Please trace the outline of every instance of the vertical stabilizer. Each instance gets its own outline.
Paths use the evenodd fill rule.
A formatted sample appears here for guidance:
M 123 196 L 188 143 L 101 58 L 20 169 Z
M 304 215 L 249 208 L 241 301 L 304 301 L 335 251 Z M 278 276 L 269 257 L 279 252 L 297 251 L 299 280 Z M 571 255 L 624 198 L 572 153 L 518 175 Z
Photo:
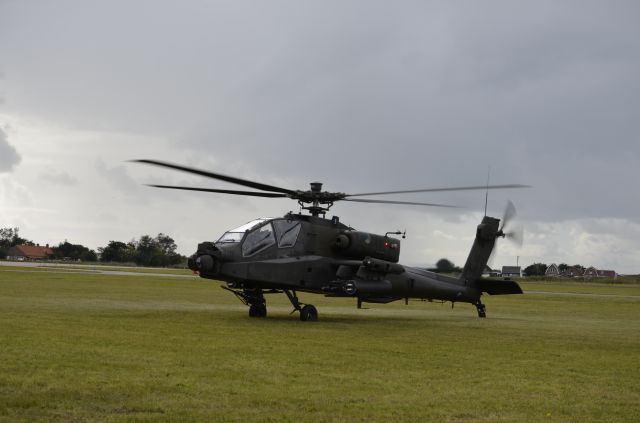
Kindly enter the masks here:
M 499 229 L 499 224 L 500 220 L 489 216 L 485 216 L 477 228 L 476 235 L 473 245 L 466 262 L 460 279 L 467 285 L 473 284 L 476 280 L 480 278 L 486 266 L 495 244 L 496 238 L 503 235 Z

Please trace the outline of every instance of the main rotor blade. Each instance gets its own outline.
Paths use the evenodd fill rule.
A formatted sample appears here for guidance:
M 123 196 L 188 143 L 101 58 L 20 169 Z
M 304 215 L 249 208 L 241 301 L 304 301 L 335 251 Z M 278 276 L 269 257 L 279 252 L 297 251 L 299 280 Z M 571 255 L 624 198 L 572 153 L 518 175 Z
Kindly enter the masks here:
M 141 160 L 131 160 L 134 162 L 143 163 L 182 171 L 220 180 L 231 183 L 241 185 L 260 190 L 265 191 L 277 192 L 292 195 L 296 193 L 294 191 L 283 188 L 247 180 L 206 171 L 169 163 L 155 160 L 139 159 Z
M 354 194 L 347 194 L 346 197 L 381 195 L 396 194 L 407 193 L 430 192 L 440 192 L 453 191 L 474 190 L 499 189 L 525 188 L 529 188 L 529 185 L 513 184 L 509 184 L 505 185 L 475 186 L 461 187 L 439 188 L 420 189 L 412 190 L 391 191 L 385 192 L 362 193 Z
M 397 201 L 376 200 L 370 199 L 346 199 L 346 198 L 342 200 L 345 201 L 355 202 L 370 203 L 393 204 L 409 205 L 413 205 L 428 206 L 450 208 L 459 208 L 459 206 L 430 203 L 413 202 Z
M 208 192 L 218 193 L 239 195 L 248 196 L 263 197 L 274 198 L 285 198 L 288 196 L 284 194 L 261 192 L 248 191 L 228 190 L 218 189 L 200 188 L 194 187 L 174 186 L 162 185 L 148 184 L 147 186 L 160 188 L 173 189 Z

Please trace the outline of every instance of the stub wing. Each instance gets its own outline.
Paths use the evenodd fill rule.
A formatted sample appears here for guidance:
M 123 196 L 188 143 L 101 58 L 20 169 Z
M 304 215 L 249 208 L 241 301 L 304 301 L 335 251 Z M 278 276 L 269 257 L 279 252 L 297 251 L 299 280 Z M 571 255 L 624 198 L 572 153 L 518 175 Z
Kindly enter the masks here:
M 481 279 L 476 280 L 476 285 L 482 292 L 486 292 L 490 295 L 498 295 L 519 294 L 523 294 L 522 290 L 518 283 L 512 280 Z

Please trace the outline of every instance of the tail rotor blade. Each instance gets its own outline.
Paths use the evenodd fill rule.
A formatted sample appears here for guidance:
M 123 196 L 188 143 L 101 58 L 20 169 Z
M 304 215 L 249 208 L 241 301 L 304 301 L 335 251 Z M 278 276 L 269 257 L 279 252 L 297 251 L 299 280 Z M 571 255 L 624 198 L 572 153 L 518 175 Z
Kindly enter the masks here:
M 494 268 L 494 261 L 495 257 L 497 254 L 498 243 L 496 242 L 494 245 L 492 250 L 487 261 L 487 266 L 492 269 Z
M 516 209 L 513 203 L 509 200 L 505 209 L 500 230 L 503 230 L 507 225 L 517 214 Z
M 514 243 L 519 247 L 523 247 L 524 235 L 524 230 L 523 225 L 519 224 L 511 230 L 506 233 L 505 232 L 505 237 L 510 240 Z

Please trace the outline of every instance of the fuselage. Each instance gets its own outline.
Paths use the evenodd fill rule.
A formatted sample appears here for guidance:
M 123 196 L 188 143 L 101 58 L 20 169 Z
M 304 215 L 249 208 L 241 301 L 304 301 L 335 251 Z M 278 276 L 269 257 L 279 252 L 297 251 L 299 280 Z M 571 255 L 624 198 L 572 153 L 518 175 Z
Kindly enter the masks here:
M 458 278 L 442 275 L 418 268 L 399 265 L 400 239 L 357 231 L 343 224 L 336 218 L 330 220 L 307 215 L 289 214 L 282 218 L 258 219 L 226 233 L 215 243 L 203 243 L 191 264 L 198 269 L 202 277 L 224 281 L 232 288 L 275 290 L 296 290 L 323 294 L 331 296 L 349 296 L 372 302 L 386 302 L 407 298 L 476 303 L 482 293 L 470 283 Z

